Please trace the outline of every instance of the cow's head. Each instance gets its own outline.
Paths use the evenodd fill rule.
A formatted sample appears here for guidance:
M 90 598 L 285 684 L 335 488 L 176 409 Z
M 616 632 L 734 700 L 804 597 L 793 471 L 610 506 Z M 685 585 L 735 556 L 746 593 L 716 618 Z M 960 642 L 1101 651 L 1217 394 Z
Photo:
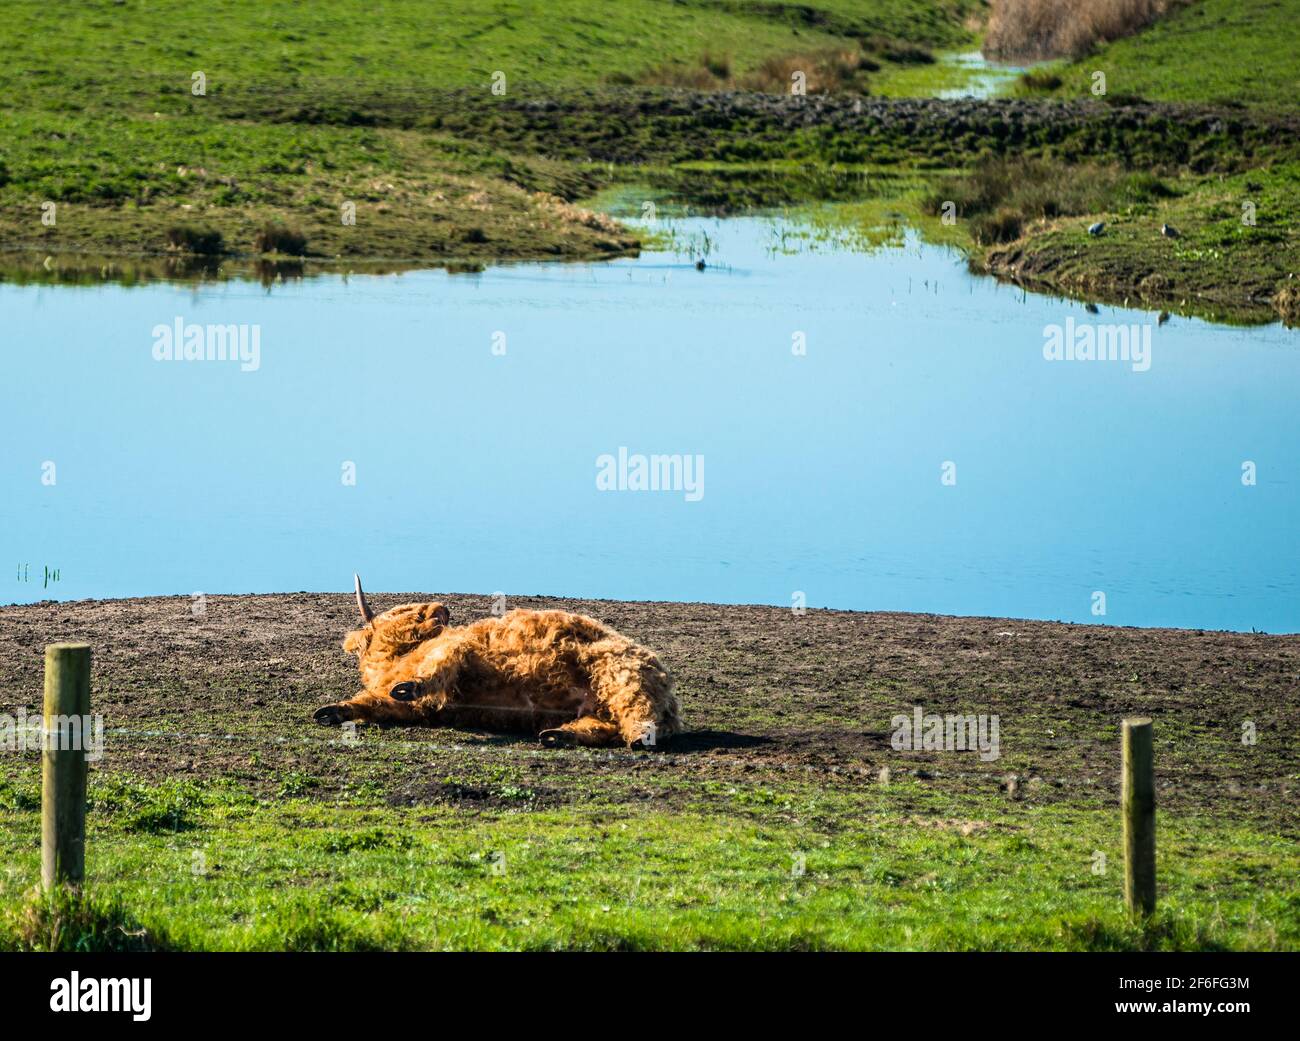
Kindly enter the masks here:
M 380 674 L 389 668 L 393 660 L 412 651 L 419 645 L 440 635 L 450 622 L 449 611 L 443 604 L 430 602 L 401 605 L 376 616 L 370 608 L 358 577 L 356 577 L 356 602 L 364 624 L 361 628 L 348 633 L 343 644 L 344 650 L 357 655 L 363 679 L 369 687 L 369 673 Z

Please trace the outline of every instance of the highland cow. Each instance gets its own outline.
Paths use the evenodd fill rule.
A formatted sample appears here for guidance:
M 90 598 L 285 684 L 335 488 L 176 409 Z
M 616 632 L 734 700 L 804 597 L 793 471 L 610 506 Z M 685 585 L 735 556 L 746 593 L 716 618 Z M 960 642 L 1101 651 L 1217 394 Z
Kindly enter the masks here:
M 364 691 L 353 698 L 317 709 L 313 717 L 323 725 L 339 725 L 347 721 L 471 728 L 536 734 L 546 747 L 654 744 L 680 731 L 681 724 L 671 677 L 653 653 L 590 617 L 561 611 L 517 610 L 460 627 L 451 627 L 448 608 L 438 603 L 406 604 L 374 616 L 357 577 L 356 600 L 364 625 L 346 636 L 342 647 L 357 655 Z

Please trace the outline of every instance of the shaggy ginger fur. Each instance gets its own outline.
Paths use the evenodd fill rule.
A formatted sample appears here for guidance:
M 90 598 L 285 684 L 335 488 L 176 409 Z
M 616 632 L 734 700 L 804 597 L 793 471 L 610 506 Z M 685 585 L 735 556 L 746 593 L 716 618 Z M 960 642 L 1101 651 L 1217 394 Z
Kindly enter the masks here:
M 672 680 L 653 653 L 591 618 L 560 611 L 517 610 L 461 627 L 451 627 L 448 608 L 435 602 L 394 607 L 346 636 L 344 649 L 358 656 L 364 691 L 351 699 L 318 709 L 313 718 L 324 725 L 338 725 L 348 720 L 433 726 L 465 727 L 538 734 L 544 746 L 657 743 L 682 729 Z M 369 612 L 359 592 L 364 617 Z

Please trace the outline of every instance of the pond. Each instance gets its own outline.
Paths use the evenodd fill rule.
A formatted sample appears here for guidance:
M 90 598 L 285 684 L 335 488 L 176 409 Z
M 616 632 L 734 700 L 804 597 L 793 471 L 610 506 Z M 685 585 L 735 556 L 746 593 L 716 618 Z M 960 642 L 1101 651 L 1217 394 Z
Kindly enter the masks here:
M 1300 409 L 1300 340 L 1281 326 L 1238 328 L 1051 299 L 968 274 L 960 256 L 911 237 L 868 252 L 809 238 L 779 219 L 673 221 L 673 242 L 630 261 L 492 267 L 477 274 L 330 275 L 264 287 L 252 281 L 81 287 L 0 286 L 7 384 L 0 453 L 3 602 L 167 594 L 347 590 L 357 570 L 369 588 L 769 604 L 1270 631 L 1300 630 Z
M 1021 66 L 994 62 L 986 59 L 980 51 L 965 51 L 941 55 L 940 63 L 951 65 L 961 73 L 964 81 L 961 85 L 938 91 L 937 96 L 943 98 L 979 97 L 992 97 L 1009 90 L 1019 76 L 1027 70 L 1027 66 Z
M 979 50 L 941 51 L 932 62 L 907 65 L 884 72 L 873 83 L 873 93 L 890 97 L 935 97 L 945 99 L 972 98 L 987 98 L 1012 93 L 1021 74 L 1038 65 L 1012 65 L 986 59 Z

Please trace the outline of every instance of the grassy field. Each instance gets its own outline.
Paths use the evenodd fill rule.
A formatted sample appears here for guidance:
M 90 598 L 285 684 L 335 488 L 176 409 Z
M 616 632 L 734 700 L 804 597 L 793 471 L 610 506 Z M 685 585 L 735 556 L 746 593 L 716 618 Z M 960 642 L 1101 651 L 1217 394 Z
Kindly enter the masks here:
M 1172 310 L 1218 320 L 1253 322 L 1283 320 L 1300 325 L 1300 208 L 1296 204 L 1300 167 L 1295 154 L 1264 155 L 1241 153 L 1236 166 L 1207 173 L 1199 164 L 1150 163 L 1170 190 L 1162 197 L 1135 201 L 1120 192 L 1095 197 L 1089 207 L 1056 206 L 1059 212 L 1043 214 L 1041 206 L 1009 207 L 1020 218 L 1023 235 L 1012 245 L 973 243 L 974 266 L 1034 287 L 1115 303 L 1146 299 Z M 1104 72 L 1106 97 L 1112 101 L 1137 100 L 1229 106 L 1223 118 L 1234 119 L 1234 111 L 1295 113 L 1300 92 L 1300 22 L 1292 6 L 1279 0 L 1190 0 L 1138 34 L 1100 47 L 1079 61 L 1049 63 L 1026 76 L 1019 87 L 1022 96 L 1065 98 L 1093 96 L 1094 73 Z M 1095 221 L 1105 221 L 1109 230 L 1102 239 L 1090 239 L 1082 230 Z M 1067 171 L 1073 181 L 1096 181 L 1086 166 Z M 1167 222 L 1182 234 L 1176 242 L 1161 237 L 1157 230 Z M 1249 208 L 1254 224 L 1242 219 Z
M 95 880 L 86 906 L 47 909 L 23 894 L 23 882 L 39 875 L 39 850 L 13 839 L 40 831 L 31 789 L 5 789 L 15 823 L 2 852 L 11 880 L 0 892 L 6 906 L 0 948 L 147 947 L 238 950 L 472 949 L 1184 949 L 1297 949 L 1300 945 L 1300 902 L 1288 878 L 1300 867 L 1296 840 L 1235 823 L 1173 814 L 1161 819 L 1162 909 L 1155 922 L 1139 927 L 1122 912 L 1116 810 L 1018 804 L 1003 798 L 948 798 L 914 777 L 845 793 L 826 782 L 707 782 L 666 811 L 655 806 L 681 784 L 670 769 L 648 763 L 639 779 L 591 782 L 580 809 L 547 807 L 535 788 L 519 784 L 500 766 L 498 781 L 449 775 L 444 785 L 470 785 L 490 807 L 389 806 L 362 782 L 342 800 L 289 794 L 268 800 L 220 780 L 147 786 L 114 779 L 93 786 L 89 870 Z M 310 771 L 285 779 L 286 792 L 312 789 Z M 430 765 L 427 746 L 404 757 L 412 770 Z
M 1031 154 L 1057 160 L 1047 175 L 991 195 L 977 165 L 956 178 L 940 177 L 930 195 L 932 213 L 945 198 L 956 202 L 973 268 L 1034 288 L 1115 304 L 1136 301 L 1218 321 L 1300 323 L 1300 213 L 1296 203 L 1300 174 L 1293 130 L 1278 133 L 1279 150 L 1227 147 L 1191 158 L 1178 146 L 1136 157 L 1126 153 L 1133 139 L 1124 133 L 1092 150 L 1037 148 Z M 1287 5 L 1276 0 L 1190 0 L 1136 35 L 1100 47 L 1075 62 L 1044 62 L 1021 78 L 1016 93 L 1023 98 L 1094 98 L 1095 73 L 1105 73 L 1105 98 L 1117 111 L 1141 101 L 1220 106 L 1220 122 L 1238 119 L 1242 111 L 1294 115 L 1300 93 L 1300 23 Z M 1160 191 L 1135 194 L 1130 189 L 1135 168 Z M 1108 228 L 1101 238 L 1086 236 L 1085 228 L 1100 221 Z M 1180 233 L 1175 241 L 1159 234 L 1164 223 Z M 907 84 L 909 73 L 891 79 Z
M 386 0 L 360 8 L 343 0 L 270 6 L 247 0 L 214 0 L 197 19 L 183 0 L 114 3 L 109 0 L 85 0 L 57 8 L 29 0 L 9 4 L 3 32 L 9 60 L 3 74 L 14 107 L 72 111 L 45 88 L 56 83 L 77 92 L 88 87 L 95 107 L 139 111 L 142 102 L 187 102 L 192 71 L 207 70 L 213 96 L 225 91 L 310 92 L 341 84 L 413 92 L 461 87 L 489 87 L 493 72 L 503 70 L 521 91 L 637 80 L 665 64 L 697 64 L 706 51 L 727 60 L 736 76 L 753 71 L 772 55 L 839 47 L 860 40 L 949 47 L 972 39 L 964 22 L 981 8 L 977 0 L 815 0 L 802 6 L 729 0 L 626 0 L 612 6 L 603 0 L 443 0 L 435 15 L 420 0 Z
M 955 203 L 973 239 L 976 268 L 1090 299 L 1115 303 L 1142 302 L 1219 321 L 1270 322 L 1280 315 L 1292 324 L 1300 324 L 1300 212 L 1293 203 L 1300 188 L 1300 161 L 1279 161 L 1243 171 L 1206 176 L 1185 171 L 1137 172 L 1112 164 L 994 160 L 967 174 L 936 183 L 927 199 L 927 210 L 937 214 L 946 199 Z M 1103 222 L 1106 228 L 1099 237 L 1086 234 L 1093 222 Z M 1160 234 L 1166 224 L 1175 231 L 1176 239 Z
M 0 609 L 0 685 L 7 705 L 37 708 L 42 642 L 75 636 L 96 646 L 93 706 L 106 717 L 105 755 L 91 770 L 87 900 L 49 905 L 30 895 L 39 870 L 39 765 L 35 755 L 0 756 L 0 949 L 138 947 L 250 949 L 483 948 L 536 949 L 1300 949 L 1300 834 L 1292 807 L 1300 773 L 1295 685 L 1300 638 L 922 616 L 660 604 L 519 600 L 517 606 L 562 606 L 591 613 L 656 647 L 677 676 L 688 733 L 656 751 L 543 751 L 530 739 L 463 731 L 362 728 L 354 743 L 310 723 L 313 709 L 355 690 L 355 666 L 337 645 L 353 614 L 347 596 L 210 597 L 206 619 L 194 619 L 186 599 L 36 605 Z M 1137 926 L 1122 911 L 1117 767 L 1119 718 L 1137 711 L 1156 717 L 1160 909 L 1153 922 Z M 917 703 L 929 711 L 995 712 L 1001 719 L 1000 759 L 963 752 L 895 750 L 890 718 Z M 444 597 L 458 620 L 486 614 L 487 597 Z M 1240 741 L 1244 719 L 1256 725 L 1257 745 Z M 375 596 L 381 607 L 413 596 Z
M 1012 245 L 982 241 L 980 213 L 961 212 L 952 240 L 968 249 L 975 267 L 1037 287 L 1119 303 L 1134 296 L 1168 309 L 1239 321 L 1296 320 L 1297 229 L 1296 22 L 1279 2 L 1196 0 L 1145 31 L 1075 63 L 1036 74 L 1049 93 L 1019 115 L 993 105 L 920 121 L 904 105 L 866 121 L 788 95 L 791 69 L 807 73 L 809 89 L 848 96 L 930 94 L 962 84 L 969 74 L 950 56 L 976 48 L 984 9 L 976 0 L 819 0 L 797 6 L 732 0 L 441 4 L 436 20 L 414 0 L 393 0 L 361 9 L 338 0 L 278 8 L 242 0 L 214 3 L 197 19 L 179 2 L 43 4 L 22 0 L 8 6 L 0 31 L 8 59 L 0 74 L 6 105 L 0 119 L 0 277 L 62 283 L 97 278 L 277 276 L 301 264 L 386 269 L 432 264 L 473 268 L 498 259 L 586 259 L 633 254 L 642 243 L 589 202 L 627 185 L 645 186 L 651 198 L 719 211 L 837 201 L 879 210 L 876 170 L 947 177 L 989 156 L 1039 155 L 1089 180 L 1089 168 L 1109 164 L 1148 170 L 1172 190 L 1136 206 L 1122 195 L 1019 212 L 1021 238 Z M 1193 106 L 1152 124 L 1119 104 L 1083 130 L 1059 131 L 1057 99 L 1090 95 L 1092 70 L 1106 70 L 1111 104 L 1139 96 Z M 1091 241 L 1077 231 L 1105 219 L 1113 234 Z M 1157 235 L 1166 220 L 1185 234 L 1176 246 Z M 1203 105 L 1217 101 L 1240 106 L 1205 120 Z M 1240 223 L 1242 202 L 1256 206 L 1256 225 Z M 202 97 L 191 92 L 196 71 L 206 76 Z M 1204 129 L 1245 122 L 1249 133 Z
M 1052 70 L 1063 82 L 1054 92 L 1062 96 L 1083 96 L 1091 93 L 1094 71 L 1105 72 L 1107 93 L 1166 101 L 1205 102 L 1294 111 L 1300 94 L 1300 19 L 1294 6 L 1284 0 L 1191 0 L 1139 34 L 1101 47 L 1091 56 Z
M 0 754 L 0 949 L 734 948 L 1035 949 L 1300 949 L 1298 638 L 1137 630 L 1000 620 L 674 605 L 570 603 L 655 646 L 678 677 L 689 734 L 661 751 L 542 751 L 529 741 L 480 733 L 364 729 L 354 744 L 309 723 L 313 708 L 355 692 L 355 670 L 337 646 L 353 615 L 346 597 L 211 598 L 209 620 L 196 622 L 185 599 L 0 608 L 0 683 L 6 706 L 38 707 L 41 645 L 86 638 L 97 648 L 95 702 L 109 729 L 107 755 L 91 772 L 87 898 L 46 903 L 31 895 L 39 870 L 39 760 Z M 978 0 L 559 0 L 531 3 L 318 0 L 290 5 L 223 0 L 195 8 L 175 0 L 11 1 L 0 24 L 7 61 L 0 68 L 0 277 L 57 281 L 276 274 L 291 270 L 619 256 L 639 249 L 638 236 L 605 214 L 637 214 L 643 198 L 731 213 L 748 207 L 795 207 L 809 234 L 895 242 L 904 224 L 968 251 L 977 268 L 1040 288 L 1120 303 L 1133 298 L 1221 320 L 1300 320 L 1300 138 L 1295 133 L 1298 21 L 1283 2 L 1202 0 L 1080 62 L 1050 65 L 1016 102 L 943 108 L 875 102 L 959 86 L 966 74 L 934 56 L 976 47 Z M 1137 711 L 1157 718 L 1161 911 L 1139 926 L 1122 913 L 1117 773 L 1118 720 Z M 914 705 L 1000 714 L 1003 757 L 893 750 L 888 721 Z M 806 69 L 831 98 L 783 99 L 791 69 Z M 450 597 L 458 621 L 486 614 L 485 597 Z M 1109 99 L 1082 113 L 1097 68 L 1107 72 Z M 959 202 L 956 225 L 938 219 L 944 200 Z M 1240 743 L 1245 720 L 1259 727 L 1259 745 Z M 1133 98 L 1176 103 L 1156 113 Z
M 1300 322 L 1300 209 L 1296 204 L 1300 165 L 1292 156 L 1244 163 L 1245 170 L 1207 177 L 1185 172 L 1172 181 L 1169 196 L 1145 206 L 1105 204 L 1079 214 L 1080 221 L 1045 220 L 1026 226 L 1026 242 L 1014 248 L 989 250 L 980 260 L 985 269 L 1074 294 L 1093 295 L 1113 302 L 1153 292 L 1167 307 L 1212 318 L 1242 321 L 1269 321 L 1280 315 L 1292 326 Z M 1295 112 L 1300 91 L 1300 22 L 1292 6 L 1277 0 L 1198 0 L 1181 6 L 1138 35 L 1106 45 L 1089 57 L 1030 77 L 1058 97 L 1089 96 L 1097 70 L 1105 73 L 1107 94 L 1172 102 L 1205 102 L 1260 111 Z M 1106 220 L 1112 232 L 1102 241 L 1089 241 L 1079 229 L 1096 220 Z M 1164 222 L 1183 233 L 1177 243 L 1162 239 L 1153 233 Z M 1242 220 L 1247 209 L 1255 216 L 1253 225 Z
M 443 3 L 435 16 L 415 0 L 390 0 L 361 8 L 341 0 L 277 7 L 244 0 L 207 5 L 199 18 L 182 2 L 80 2 L 59 7 L 25 0 L 7 6 L 0 37 L 7 58 L 0 79 L 6 104 L 0 120 L 0 237 L 8 250 L 105 254 L 166 253 L 180 227 L 221 233 L 216 253 L 260 253 L 257 232 L 277 221 L 303 233 L 312 258 L 450 260 L 504 257 L 602 256 L 634 249 L 636 240 L 550 198 L 572 200 L 590 191 L 597 176 L 581 164 L 498 150 L 489 136 L 471 131 L 453 137 L 427 125 L 404 133 L 427 99 L 453 88 L 491 99 L 495 73 L 503 73 L 503 97 L 539 99 L 556 90 L 669 82 L 713 68 L 719 89 L 760 73 L 765 62 L 787 58 L 813 66 L 843 52 L 878 55 L 883 66 L 914 60 L 916 47 L 949 45 L 970 37 L 963 20 L 978 7 L 974 0 L 894 0 L 865 6 L 840 0 L 799 7 L 755 3 L 573 0 L 550 3 Z M 356 225 L 343 224 L 342 206 L 356 204 Z M 53 225 L 41 221 L 46 201 L 57 204 Z M 206 76 L 202 97 L 192 93 L 195 72 Z

